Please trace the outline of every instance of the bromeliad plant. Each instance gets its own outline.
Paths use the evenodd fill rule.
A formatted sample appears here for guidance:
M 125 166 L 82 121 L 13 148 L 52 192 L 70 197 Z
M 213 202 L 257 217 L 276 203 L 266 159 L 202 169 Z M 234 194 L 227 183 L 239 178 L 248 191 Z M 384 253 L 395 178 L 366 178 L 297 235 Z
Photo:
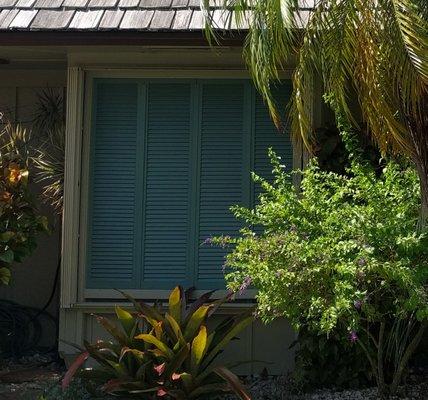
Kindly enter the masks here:
M 99 367 L 92 369 L 80 369 L 79 375 L 98 383 L 106 393 L 129 395 L 145 399 L 170 398 L 182 400 L 189 399 L 201 399 L 215 393 L 232 391 L 242 399 L 250 399 L 237 377 L 226 367 L 214 365 L 215 359 L 235 336 L 251 323 L 253 318 L 251 313 L 227 318 L 211 331 L 207 326 L 207 321 L 213 313 L 227 298 L 206 304 L 213 292 L 207 293 L 191 304 L 187 305 L 186 294 L 177 286 L 170 294 L 168 308 L 164 314 L 159 307 L 140 303 L 125 293 L 122 294 L 134 304 L 134 312 L 129 312 L 116 306 L 116 314 L 119 325 L 102 316 L 96 316 L 98 321 L 114 339 L 113 341 L 99 341 L 95 344 L 85 343 L 86 351 L 79 356 L 64 378 L 63 387 L 68 385 L 72 376 L 77 372 L 84 361 L 90 356 L 98 362 Z

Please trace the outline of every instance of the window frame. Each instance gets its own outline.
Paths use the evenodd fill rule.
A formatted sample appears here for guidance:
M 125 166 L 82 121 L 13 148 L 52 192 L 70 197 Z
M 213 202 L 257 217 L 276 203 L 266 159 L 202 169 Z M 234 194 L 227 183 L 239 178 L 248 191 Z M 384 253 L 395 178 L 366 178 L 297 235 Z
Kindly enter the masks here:
M 77 297 L 78 303 L 90 301 L 113 300 L 124 298 L 114 289 L 90 289 L 86 288 L 88 234 L 89 220 L 90 163 L 91 145 L 91 136 L 93 120 L 93 89 L 94 79 L 107 79 L 111 82 L 116 79 L 120 81 L 126 80 L 135 81 L 176 81 L 183 82 L 187 80 L 190 82 L 196 80 L 212 82 L 214 80 L 222 81 L 251 80 L 246 71 L 242 70 L 213 70 L 209 71 L 193 70 L 147 70 L 125 69 L 110 70 L 104 69 L 92 69 L 85 71 L 84 83 L 81 159 L 81 170 L 79 186 L 80 194 L 79 227 L 77 271 L 78 277 Z M 139 299 L 167 299 L 170 290 L 135 289 L 127 289 L 126 292 Z M 298 147 L 293 143 L 293 168 L 300 168 L 302 156 Z M 239 296 L 237 300 L 248 301 L 254 299 L 257 290 L 249 290 Z M 218 290 L 213 297 L 218 298 L 222 297 L 228 292 L 224 290 Z M 196 298 L 207 290 L 195 290 L 193 294 Z M 291 79 L 291 71 L 285 71 L 283 79 Z

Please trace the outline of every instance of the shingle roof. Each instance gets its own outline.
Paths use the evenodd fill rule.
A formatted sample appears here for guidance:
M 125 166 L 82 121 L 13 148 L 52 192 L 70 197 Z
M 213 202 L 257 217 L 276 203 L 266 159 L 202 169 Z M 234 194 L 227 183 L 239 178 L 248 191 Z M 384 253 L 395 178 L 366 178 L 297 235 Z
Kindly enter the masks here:
M 93 31 L 112 30 L 183 31 L 202 30 L 204 26 L 204 20 L 200 6 L 200 0 L 0 0 L 0 30 L 47 31 L 57 30 L 66 31 Z M 225 11 L 221 9 L 222 0 L 211 0 L 214 13 L 213 17 L 219 29 L 229 28 L 234 29 L 238 28 L 233 20 L 225 15 Z M 302 9 L 299 14 L 308 13 L 316 0 L 301 0 Z M 245 22 L 239 28 L 246 29 Z

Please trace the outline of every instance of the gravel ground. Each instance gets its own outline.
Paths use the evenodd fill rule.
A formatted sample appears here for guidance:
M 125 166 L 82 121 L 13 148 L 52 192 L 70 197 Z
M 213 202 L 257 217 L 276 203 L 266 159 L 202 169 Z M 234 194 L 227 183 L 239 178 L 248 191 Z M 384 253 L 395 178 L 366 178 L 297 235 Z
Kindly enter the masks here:
M 337 391 L 329 389 L 317 390 L 311 393 L 299 394 L 293 393 L 293 386 L 286 378 L 268 378 L 266 379 L 254 378 L 245 383 L 250 392 L 252 400 L 375 400 L 379 399 L 376 388 Z M 428 373 L 422 376 L 418 376 L 417 379 L 412 379 L 413 383 L 410 383 L 400 389 L 399 395 L 390 398 L 390 400 L 428 400 Z M 225 396 L 223 400 L 236 400 L 236 396 Z
M 61 391 L 59 387 L 55 388 L 64 370 L 60 363 L 53 356 L 37 354 L 31 357 L 22 359 L 17 362 L 9 362 L 0 364 L 0 400 L 37 400 L 40 394 L 48 387 L 56 389 L 48 399 L 57 398 Z M 284 377 L 247 377 L 244 382 L 249 390 L 252 400 L 378 400 L 376 388 L 340 391 L 330 390 L 318 390 L 311 393 L 295 394 L 293 382 Z M 407 385 L 401 388 L 400 395 L 390 400 L 428 400 L 428 370 L 420 370 L 418 374 L 410 375 Z M 79 394 L 73 394 L 66 399 L 79 400 L 89 399 L 89 394 L 83 395 L 80 387 Z M 236 400 L 236 396 L 219 396 L 217 400 Z

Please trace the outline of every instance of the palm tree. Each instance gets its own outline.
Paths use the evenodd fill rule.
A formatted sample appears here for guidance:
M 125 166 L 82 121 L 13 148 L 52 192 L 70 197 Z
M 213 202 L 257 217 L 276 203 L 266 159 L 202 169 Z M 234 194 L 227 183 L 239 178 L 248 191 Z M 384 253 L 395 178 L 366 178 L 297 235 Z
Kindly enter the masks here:
M 346 116 L 347 121 L 356 125 L 352 110 L 357 98 L 363 119 L 369 133 L 384 154 L 405 154 L 413 160 L 419 175 L 422 195 L 421 224 L 426 225 L 428 217 L 428 0 L 223 0 L 224 12 L 221 19 L 209 7 L 210 0 L 203 0 L 209 37 L 215 36 L 216 21 L 228 21 L 235 25 L 248 27 L 244 48 L 245 59 L 256 86 L 266 99 L 274 119 L 278 122 L 278 115 L 271 89 L 279 79 L 281 70 L 290 57 L 296 57 L 296 67 L 293 77 L 294 92 L 289 106 L 292 131 L 296 136 L 301 137 L 308 148 L 313 148 L 316 140 L 310 120 L 314 81 L 321 78 L 323 89 L 334 102 L 335 110 Z M 300 11 L 299 6 L 307 4 L 314 6 L 308 11 Z

